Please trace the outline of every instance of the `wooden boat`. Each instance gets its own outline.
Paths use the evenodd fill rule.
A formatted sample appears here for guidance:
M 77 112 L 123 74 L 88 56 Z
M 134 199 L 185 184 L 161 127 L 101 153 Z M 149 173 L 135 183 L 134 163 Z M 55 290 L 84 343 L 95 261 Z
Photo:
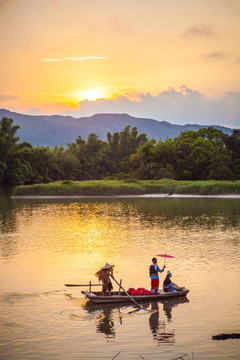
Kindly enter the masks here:
M 102 295 L 102 292 L 84 291 L 81 292 L 90 300 L 94 303 L 110 303 L 127 302 L 131 302 L 131 299 L 127 296 L 125 292 L 122 291 L 112 292 L 111 296 L 107 295 Z M 158 294 L 154 295 L 146 295 L 130 296 L 137 302 L 158 300 L 182 297 L 186 296 L 188 294 L 189 290 L 185 288 L 182 288 L 182 290 L 177 291 L 170 293 L 165 292 L 161 289 Z

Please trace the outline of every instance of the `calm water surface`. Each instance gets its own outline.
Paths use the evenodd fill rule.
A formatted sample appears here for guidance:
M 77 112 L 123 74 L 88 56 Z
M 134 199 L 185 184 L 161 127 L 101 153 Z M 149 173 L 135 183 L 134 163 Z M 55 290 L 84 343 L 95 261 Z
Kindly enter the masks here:
M 36 200 L 10 199 L 2 195 L 0 201 L 0 359 L 56 359 L 61 360 L 92 359 L 122 359 L 169 360 L 186 352 L 191 360 L 193 352 L 195 360 L 210 359 L 240 359 L 240 340 L 213 341 L 211 336 L 223 333 L 240 332 L 240 290 L 239 286 L 240 272 L 240 199 L 178 198 L 68 199 L 40 199 Z M 115 265 L 115 276 L 117 280 L 123 279 L 123 287 L 150 287 L 148 268 L 152 257 L 160 253 L 167 253 L 176 257 L 167 261 L 167 268 L 173 272 L 173 281 L 191 290 L 185 299 L 148 303 L 145 307 L 159 311 L 152 312 L 142 311 L 131 312 L 134 308 L 131 303 L 123 305 L 90 305 L 81 293 L 81 288 L 66 288 L 63 283 L 97 283 L 94 273 L 107 262 Z M 161 273 L 160 282 L 165 278 Z M 159 257 L 159 265 L 164 263 Z

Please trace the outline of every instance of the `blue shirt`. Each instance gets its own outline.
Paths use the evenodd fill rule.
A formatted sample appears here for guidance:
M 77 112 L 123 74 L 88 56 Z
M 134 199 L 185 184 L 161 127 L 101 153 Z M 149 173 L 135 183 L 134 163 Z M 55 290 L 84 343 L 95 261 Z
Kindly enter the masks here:
M 161 273 L 162 272 L 164 271 L 164 267 L 163 269 L 160 269 L 158 265 L 154 264 L 151 264 L 149 267 L 149 271 L 150 269 L 150 267 L 153 265 L 155 265 L 155 269 L 156 271 Z M 159 278 L 158 274 L 154 275 L 156 274 L 152 275 L 150 275 L 151 280 L 152 279 L 156 279 Z

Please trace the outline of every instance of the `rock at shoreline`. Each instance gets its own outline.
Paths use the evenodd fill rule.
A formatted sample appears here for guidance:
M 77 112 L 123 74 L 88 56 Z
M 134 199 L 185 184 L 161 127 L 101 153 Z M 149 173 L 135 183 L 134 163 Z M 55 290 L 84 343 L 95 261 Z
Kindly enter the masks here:
M 240 333 L 224 334 L 225 333 L 213 336 L 212 337 L 213 340 L 219 340 L 234 339 L 238 339 L 236 338 L 240 339 Z

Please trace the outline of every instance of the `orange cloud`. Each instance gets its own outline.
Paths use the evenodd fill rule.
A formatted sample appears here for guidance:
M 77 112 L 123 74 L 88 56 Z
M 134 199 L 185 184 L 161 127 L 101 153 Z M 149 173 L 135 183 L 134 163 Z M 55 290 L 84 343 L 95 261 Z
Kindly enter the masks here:
M 80 61 L 97 60 L 107 60 L 111 59 L 107 57 L 91 56 L 89 57 L 73 57 L 55 58 L 41 58 L 42 62 L 52 62 L 69 61 Z
M 202 24 L 192 27 L 187 29 L 184 33 L 184 37 L 188 38 L 197 37 L 212 37 L 216 35 L 212 28 L 213 27 L 208 25 Z

